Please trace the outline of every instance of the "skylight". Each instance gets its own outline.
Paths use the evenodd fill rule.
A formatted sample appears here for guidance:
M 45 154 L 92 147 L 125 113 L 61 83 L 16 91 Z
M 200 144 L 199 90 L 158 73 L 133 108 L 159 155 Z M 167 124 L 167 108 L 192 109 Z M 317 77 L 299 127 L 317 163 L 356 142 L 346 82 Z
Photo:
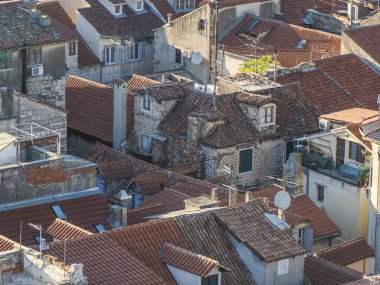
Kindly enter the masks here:
M 305 47 L 307 43 L 307 40 L 306 39 L 302 39 L 298 41 L 296 45 L 296 48 L 301 49 Z
M 57 218 L 61 219 L 65 219 L 66 215 L 65 214 L 59 205 L 54 205 L 51 207 L 55 214 Z

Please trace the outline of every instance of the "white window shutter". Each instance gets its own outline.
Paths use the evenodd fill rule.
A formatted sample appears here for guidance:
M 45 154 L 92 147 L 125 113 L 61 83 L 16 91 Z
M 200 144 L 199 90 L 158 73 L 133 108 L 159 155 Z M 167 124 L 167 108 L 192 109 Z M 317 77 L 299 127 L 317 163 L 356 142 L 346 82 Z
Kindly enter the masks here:
M 132 52 L 131 52 L 133 47 L 132 45 L 130 46 L 126 46 L 126 53 L 125 51 L 126 56 L 126 60 L 127 62 L 132 60 Z
M 106 63 L 107 65 L 108 61 L 108 56 L 107 58 L 108 52 L 108 48 L 106 45 L 104 48 L 104 63 Z
M 141 46 L 140 44 L 141 50 L 140 55 L 141 55 L 140 59 L 145 59 L 146 44 L 144 41 L 142 44 L 141 42 Z
M 118 52 L 118 61 L 119 63 L 123 63 L 124 61 L 124 48 L 125 47 L 121 46 L 117 48 Z
M 175 50 L 174 46 L 170 46 L 169 49 L 169 61 L 170 63 L 174 63 L 175 61 Z

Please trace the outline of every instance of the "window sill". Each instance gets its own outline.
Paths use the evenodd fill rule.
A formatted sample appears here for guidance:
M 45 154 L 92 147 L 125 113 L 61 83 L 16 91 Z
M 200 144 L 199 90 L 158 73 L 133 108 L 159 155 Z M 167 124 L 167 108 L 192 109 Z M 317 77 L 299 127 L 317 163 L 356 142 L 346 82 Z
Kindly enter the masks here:
M 9 67 L 5 68 L 0 68 L 0 71 L 4 71 L 13 69 L 13 67 Z

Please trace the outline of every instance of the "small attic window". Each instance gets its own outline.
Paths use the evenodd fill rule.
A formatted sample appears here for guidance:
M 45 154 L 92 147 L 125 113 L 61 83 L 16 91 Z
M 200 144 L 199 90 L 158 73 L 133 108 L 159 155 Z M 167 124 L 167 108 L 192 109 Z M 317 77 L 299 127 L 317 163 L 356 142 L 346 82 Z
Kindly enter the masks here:
M 122 12 L 122 8 L 121 10 L 122 5 L 115 5 L 114 7 L 115 11 L 115 15 L 120 15 Z
M 106 230 L 103 224 L 96 224 L 95 227 L 98 233 L 101 233 L 106 231 Z
M 307 40 L 306 39 L 302 39 L 298 41 L 296 45 L 296 48 L 299 49 L 305 48 L 306 44 L 307 44 Z
M 66 215 L 65 214 L 59 205 L 54 205 L 51 207 L 57 218 L 61 219 L 65 219 Z
M 144 4 L 143 0 L 140 0 L 136 2 L 135 5 L 136 11 L 140 11 L 144 9 Z

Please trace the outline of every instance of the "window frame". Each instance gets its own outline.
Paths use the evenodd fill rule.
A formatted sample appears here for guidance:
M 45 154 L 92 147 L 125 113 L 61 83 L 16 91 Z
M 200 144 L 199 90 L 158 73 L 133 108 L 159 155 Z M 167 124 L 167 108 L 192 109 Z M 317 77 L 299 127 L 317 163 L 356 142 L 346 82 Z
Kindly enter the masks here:
M 42 46 L 34 46 L 36 47 L 32 47 L 28 48 L 28 66 L 42 65 L 43 61 L 42 58 Z
M 143 60 L 145 59 L 146 51 L 146 42 L 136 42 L 128 46 L 125 46 L 126 51 L 125 52 L 125 62 L 130 62 Z M 136 55 L 137 52 L 137 57 Z
M 201 285 L 218 285 L 219 283 L 219 274 L 214 274 L 204 277 L 202 277 L 201 281 Z
M 298 244 L 302 246 L 303 245 L 304 233 L 304 228 L 299 228 L 298 231 L 297 236 L 297 240 Z
M 242 174 L 247 173 L 253 171 L 253 157 L 254 153 L 253 152 L 253 148 L 245 148 L 247 149 L 243 149 L 239 150 L 239 174 Z M 250 164 L 248 161 L 249 159 L 247 157 L 243 158 L 244 153 L 250 153 Z M 242 167 L 242 160 L 244 160 L 243 165 Z
M 202 35 L 207 36 L 207 20 L 205 19 L 201 19 L 199 20 L 198 29 L 199 31 Z
M 143 94 L 142 103 L 142 109 L 145 111 L 151 111 L 151 95 L 147 93 L 145 93 Z
M 267 106 L 269 107 L 264 107 L 264 123 L 266 124 L 273 123 L 274 119 L 274 106 Z M 271 110 L 270 111 L 270 112 L 267 111 Z
M 151 137 L 149 135 L 145 135 L 141 134 L 141 140 L 140 147 L 143 152 L 149 154 L 151 153 Z M 144 144 L 146 138 L 146 143 L 147 141 L 148 148 L 146 148 L 145 149 Z
M 114 14 L 117 15 L 121 15 L 122 13 L 122 5 L 120 4 L 116 5 L 114 5 Z
M 73 42 L 69 42 L 68 45 L 68 56 L 73 56 L 77 55 L 77 42 L 75 41 L 71 41 Z
M 110 46 L 105 46 L 104 57 L 105 55 L 104 61 L 105 65 L 114 65 L 118 63 L 117 58 L 118 58 L 117 54 L 118 54 L 117 50 L 117 46 L 116 45 L 112 45 Z M 114 61 L 107 61 L 111 59 L 112 59 L 112 54 L 114 54 Z M 114 52 L 111 51 L 114 50 Z
M 4 62 L 0 61 L 0 70 L 8 69 L 13 68 L 13 51 L 11 50 L 2 50 L 4 51 L 0 51 L 0 59 L 2 58 L 1 56 L 3 53 L 4 57 L 3 55 Z
M 325 190 L 326 186 L 320 184 L 316 184 L 316 199 L 317 203 L 322 204 L 325 202 Z M 322 195 L 319 194 L 322 193 Z M 321 190 L 323 191 L 320 191 Z
M 137 1 L 135 3 L 135 7 L 136 11 L 140 11 L 144 10 L 144 1 L 142 0 Z M 141 6 L 142 7 L 138 8 L 138 3 L 142 4 L 141 5 Z
M 362 153 L 361 152 L 365 151 L 365 149 L 362 145 L 355 142 L 349 141 L 348 156 L 349 159 L 361 164 L 365 164 L 365 155 Z M 355 156 L 352 156 L 353 145 L 356 150 L 355 151 Z
M 195 9 L 195 0 L 176 0 L 175 3 L 176 12 L 177 11 L 190 11 Z

